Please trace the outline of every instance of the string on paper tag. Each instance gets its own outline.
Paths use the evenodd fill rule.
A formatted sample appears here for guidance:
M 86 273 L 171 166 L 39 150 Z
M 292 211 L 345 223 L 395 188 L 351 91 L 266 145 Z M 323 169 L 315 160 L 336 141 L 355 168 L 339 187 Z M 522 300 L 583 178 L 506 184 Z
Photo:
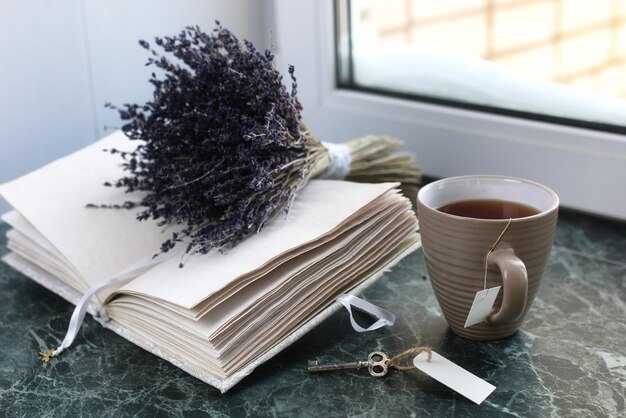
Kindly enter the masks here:
M 421 371 L 465 397 L 478 404 L 482 403 L 497 387 L 487 382 L 440 355 L 427 346 L 419 346 L 404 351 L 394 356 L 386 362 L 388 367 L 401 371 L 407 371 L 416 369 Z M 413 359 L 411 366 L 400 366 L 399 361 L 414 354 L 418 354 Z
M 497 387 L 487 382 L 433 351 L 427 353 L 419 353 L 413 360 L 414 367 L 421 371 L 465 397 L 478 404 L 482 403 Z
M 498 286 L 488 289 L 487 288 L 488 262 L 489 255 L 494 251 L 511 224 L 513 218 L 509 218 L 508 222 L 485 256 L 484 269 L 484 277 L 483 290 L 477 292 L 474 299 L 465 323 L 464 328 L 466 328 L 485 321 L 490 314 L 498 294 L 502 286 Z
M 388 362 L 388 366 L 399 371 L 405 371 L 414 370 L 418 368 L 413 364 L 410 366 L 403 366 L 399 364 L 401 360 L 409 356 L 414 354 L 427 353 L 427 360 L 429 363 L 432 359 L 432 349 L 427 346 L 418 346 L 404 351 L 392 357 Z
M 483 289 L 486 289 L 487 280 L 488 266 L 488 258 L 489 256 L 495 249 L 500 242 L 505 233 L 508 229 L 512 221 L 512 217 L 511 219 L 510 217 L 506 225 L 490 249 L 487 253 L 485 257 L 484 268 L 484 285 Z

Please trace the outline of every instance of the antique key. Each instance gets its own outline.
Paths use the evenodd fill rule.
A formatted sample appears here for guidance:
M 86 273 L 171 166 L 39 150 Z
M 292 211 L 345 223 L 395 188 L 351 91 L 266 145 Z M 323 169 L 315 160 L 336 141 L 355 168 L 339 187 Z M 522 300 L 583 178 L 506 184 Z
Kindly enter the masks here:
M 316 373 L 330 371 L 345 370 L 354 369 L 358 370 L 367 367 L 370 374 L 375 377 L 383 377 L 388 373 L 389 367 L 388 363 L 389 359 L 385 353 L 376 351 L 369 354 L 367 361 L 360 361 L 348 363 L 331 364 L 325 365 L 320 365 L 318 361 L 308 361 L 308 369 L 309 373 Z

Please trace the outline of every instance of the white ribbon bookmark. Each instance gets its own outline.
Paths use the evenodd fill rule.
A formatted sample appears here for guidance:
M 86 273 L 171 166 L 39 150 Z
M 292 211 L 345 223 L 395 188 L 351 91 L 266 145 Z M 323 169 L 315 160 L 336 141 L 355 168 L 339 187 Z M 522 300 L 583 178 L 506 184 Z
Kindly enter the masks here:
M 384 326 L 393 326 L 396 318 L 394 314 L 353 295 L 347 294 L 342 294 L 336 300 L 343 305 L 349 313 L 352 327 L 358 332 L 365 332 L 375 330 Z M 364 328 L 356 322 L 351 308 L 354 307 L 378 319 L 367 328 Z
M 77 304 L 71 317 L 67 332 L 60 346 L 54 350 L 50 350 L 46 353 L 40 353 L 44 362 L 49 361 L 50 357 L 55 357 L 71 346 L 77 335 L 84 320 L 85 315 L 92 296 L 97 292 L 102 289 L 113 284 L 129 280 L 136 277 L 145 272 L 157 264 L 162 262 L 174 256 L 180 252 L 171 251 L 167 253 L 162 253 L 155 257 L 150 257 L 139 261 L 111 277 L 101 281 L 85 292 Z M 104 310 L 100 307 L 99 312 L 101 316 L 105 316 Z
M 178 252 L 171 251 L 164 254 L 160 254 L 156 257 L 150 257 L 133 264 L 127 268 L 111 277 L 101 281 L 85 292 L 77 304 L 71 317 L 67 332 L 60 346 L 53 350 L 51 349 L 44 353 L 40 353 L 44 362 L 48 362 L 51 357 L 56 357 L 72 345 L 79 331 L 83 321 L 92 296 L 100 290 L 111 285 L 134 278 L 145 272 L 157 264 L 162 262 L 178 254 Z M 394 314 L 353 295 L 345 294 L 341 294 L 337 299 L 349 312 L 352 327 L 358 332 L 363 332 L 375 330 L 384 326 L 393 326 L 396 318 Z M 378 319 L 366 329 L 359 325 L 354 318 L 353 307 L 362 311 Z M 106 316 L 102 309 L 100 309 L 100 316 Z
M 318 178 L 327 179 L 335 179 L 342 180 L 350 173 L 351 169 L 352 158 L 348 146 L 341 143 L 337 144 L 337 143 L 326 142 L 322 141 L 321 144 L 329 151 L 329 164 L 324 174 L 323 174 Z

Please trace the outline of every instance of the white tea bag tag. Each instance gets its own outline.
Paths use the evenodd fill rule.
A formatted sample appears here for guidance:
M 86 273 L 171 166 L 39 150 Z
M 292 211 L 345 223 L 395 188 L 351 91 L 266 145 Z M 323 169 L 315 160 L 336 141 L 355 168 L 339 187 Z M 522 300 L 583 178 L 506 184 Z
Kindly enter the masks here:
M 413 359 L 413 365 L 418 369 L 477 404 L 480 404 L 497 388 L 433 351 L 432 352 L 432 359 L 428 363 L 428 352 L 422 352 Z
M 491 312 L 494 303 L 501 287 L 501 286 L 491 288 L 482 290 L 476 293 L 474 300 L 464 326 L 466 328 L 485 321 Z

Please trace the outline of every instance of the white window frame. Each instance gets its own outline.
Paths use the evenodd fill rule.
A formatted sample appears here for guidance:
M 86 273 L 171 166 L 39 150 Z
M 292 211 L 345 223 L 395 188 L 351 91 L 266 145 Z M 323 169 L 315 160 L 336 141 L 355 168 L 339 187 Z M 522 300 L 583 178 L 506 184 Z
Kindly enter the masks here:
M 273 44 L 279 68 L 283 71 L 288 63 L 295 65 L 299 97 L 304 107 L 304 119 L 315 135 L 326 141 L 340 142 L 367 134 L 391 134 L 404 140 L 406 149 L 416 154 L 416 160 L 427 176 L 444 177 L 468 174 L 497 174 L 528 178 L 546 184 L 559 194 L 562 206 L 626 221 L 626 135 L 617 134 L 415 101 L 337 88 L 335 78 L 334 4 L 332 0 L 274 0 Z

